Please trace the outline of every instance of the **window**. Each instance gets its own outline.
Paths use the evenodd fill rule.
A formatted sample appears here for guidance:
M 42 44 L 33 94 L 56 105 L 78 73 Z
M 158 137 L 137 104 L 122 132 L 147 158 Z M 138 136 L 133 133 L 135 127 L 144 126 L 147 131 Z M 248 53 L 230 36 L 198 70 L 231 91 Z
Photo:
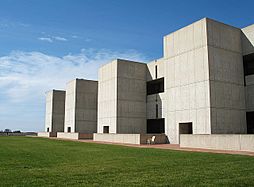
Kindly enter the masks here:
M 103 126 L 103 133 L 109 133 L 109 126 Z
M 67 130 L 67 132 L 71 132 L 71 127 L 68 127 Z
M 179 134 L 192 134 L 193 133 L 192 128 L 192 122 L 188 122 L 186 123 L 179 123 Z
M 47 128 L 47 132 L 49 132 L 49 128 Z
M 158 72 L 157 69 L 157 64 L 155 67 L 155 77 L 157 80 L 158 75 L 157 77 L 158 74 L 156 73 Z
M 156 104 L 156 118 L 158 118 L 158 104 Z
M 148 119 L 147 122 L 147 131 L 148 135 L 150 132 L 150 134 L 155 133 L 165 133 L 165 122 L 164 118 L 159 118 L 161 119 Z
M 246 112 L 247 127 L 247 133 L 250 134 L 254 134 L 254 112 Z
M 161 79 L 158 79 L 147 82 L 147 95 L 150 95 L 164 92 L 164 78 L 159 78 Z
M 244 70 L 244 74 L 245 76 L 254 74 L 254 53 L 251 54 L 243 56 Z

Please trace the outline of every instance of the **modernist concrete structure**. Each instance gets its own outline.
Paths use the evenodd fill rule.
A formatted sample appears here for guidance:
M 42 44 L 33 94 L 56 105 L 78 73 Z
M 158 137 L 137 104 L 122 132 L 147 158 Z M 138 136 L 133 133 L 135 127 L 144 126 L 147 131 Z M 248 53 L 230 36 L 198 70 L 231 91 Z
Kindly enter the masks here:
M 71 81 L 67 84 L 66 93 L 65 114 L 64 127 L 64 132 L 73 133 L 80 133 L 91 134 L 96 132 L 97 126 L 97 109 L 98 85 L 97 81 L 88 80 L 80 79 L 76 79 Z
M 64 126 L 65 106 L 65 91 L 57 90 L 53 90 L 46 93 L 46 106 L 45 125 L 45 132 L 47 133 L 39 133 L 39 135 L 44 136 L 56 136 L 56 132 L 63 132 L 64 130 Z
M 163 37 L 164 52 L 163 57 L 148 63 L 135 62 L 121 59 L 117 59 L 99 68 L 98 93 L 98 115 L 96 118 L 96 109 L 95 104 L 97 100 L 94 96 L 97 91 L 97 83 L 93 82 L 94 86 L 88 100 L 93 103 L 83 102 L 78 93 L 88 94 L 78 89 L 78 80 L 69 83 L 66 92 L 65 119 L 65 132 L 77 132 L 92 133 L 98 131 L 94 136 L 95 140 L 127 143 L 134 142 L 143 142 L 142 138 L 154 134 L 164 134 L 170 143 L 180 143 L 181 134 L 191 134 L 190 138 L 196 135 L 206 135 L 220 137 L 224 134 L 241 134 L 254 133 L 254 25 L 241 29 L 207 18 L 205 18 Z M 254 143 L 251 136 L 240 136 L 250 142 Z M 190 141 L 187 135 L 183 135 L 185 141 L 184 146 L 188 146 L 186 142 Z M 94 121 L 89 125 L 84 125 L 86 121 Z M 84 86 L 84 90 L 90 90 L 86 86 Z M 84 112 L 89 108 L 90 113 Z M 80 88 L 82 83 L 87 81 L 80 81 Z
M 98 113 L 98 133 L 110 133 L 131 134 L 135 134 L 146 133 L 146 68 L 146 64 L 143 63 L 133 62 L 119 59 L 112 62 L 101 67 L 99 71 L 99 80 Z
M 252 113 L 248 112 L 254 111 L 251 105 L 254 92 L 253 82 L 251 75 L 246 74 L 246 71 L 251 71 L 251 67 L 244 66 L 248 58 L 249 64 L 253 61 L 253 51 L 253 41 L 254 26 L 248 27 L 242 30 L 207 18 L 203 19 L 183 28 L 164 37 L 164 54 L 163 58 L 148 63 L 146 73 L 142 71 L 146 68 L 142 64 L 135 66 L 140 69 L 139 81 L 146 75 L 146 102 L 141 102 L 145 100 L 144 95 L 144 82 L 140 81 L 137 91 L 138 95 L 128 94 L 131 90 L 128 85 L 135 85 L 127 79 L 120 81 L 119 75 L 121 76 L 129 71 L 132 78 L 135 79 L 137 70 L 132 66 L 136 63 L 121 60 L 115 61 L 102 67 L 99 71 L 99 92 L 98 133 L 108 132 L 113 133 L 125 133 L 129 134 L 138 133 L 165 133 L 168 137 L 170 143 L 179 143 L 180 134 L 246 134 L 249 128 L 249 132 L 253 132 L 253 122 L 246 123 L 246 106 L 250 121 L 254 119 Z M 121 110 L 124 110 L 125 115 L 129 114 L 128 110 L 138 115 L 139 119 L 146 119 L 146 122 L 137 121 L 127 122 L 133 115 L 126 120 L 125 125 L 121 125 Z M 139 96 L 141 103 L 136 106 L 132 105 L 127 101 L 136 97 L 133 96 Z M 125 103 L 119 101 L 119 95 L 126 94 Z M 105 101 L 110 101 L 111 105 L 107 109 L 103 103 Z M 139 128 L 138 132 L 127 126 L 127 124 L 132 124 L 131 127 Z M 146 117 L 144 118 L 144 107 L 146 104 Z M 105 94 L 110 90 L 112 94 Z M 134 112 L 134 108 L 139 111 Z M 119 87 L 125 87 L 125 90 Z

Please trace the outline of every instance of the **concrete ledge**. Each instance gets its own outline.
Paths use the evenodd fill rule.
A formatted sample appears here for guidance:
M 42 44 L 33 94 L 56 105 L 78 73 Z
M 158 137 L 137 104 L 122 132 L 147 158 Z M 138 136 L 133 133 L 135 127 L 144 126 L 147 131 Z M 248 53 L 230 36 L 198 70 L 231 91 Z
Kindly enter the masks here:
M 163 134 L 112 134 L 95 133 L 94 136 L 94 141 L 110 142 L 117 143 L 135 144 L 145 144 L 147 143 L 147 139 L 151 138 L 152 136 L 156 136 L 155 141 L 156 144 L 162 144 L 167 143 L 167 137 Z
M 254 151 L 254 135 L 236 134 L 222 134 L 202 135 L 197 135 L 181 134 L 180 137 L 180 147 L 187 148 L 201 148 L 208 149 L 225 150 L 246 151 Z
M 93 139 L 93 134 L 77 133 L 71 133 L 61 132 L 57 132 L 57 138 L 69 139 L 73 139 L 77 140 L 82 139 Z
M 57 137 L 57 133 L 55 132 L 38 132 L 37 136 L 40 137 Z

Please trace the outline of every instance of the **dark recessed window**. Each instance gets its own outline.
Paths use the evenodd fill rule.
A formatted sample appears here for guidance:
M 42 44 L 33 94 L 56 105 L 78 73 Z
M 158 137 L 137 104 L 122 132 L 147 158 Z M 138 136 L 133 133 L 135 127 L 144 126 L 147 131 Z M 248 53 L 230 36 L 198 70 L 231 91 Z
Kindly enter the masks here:
M 103 126 L 103 133 L 109 133 L 109 126 Z
M 158 74 L 157 68 L 158 69 L 156 64 L 155 69 L 155 77 L 157 80 Z
M 193 134 L 192 126 L 192 122 L 187 122 L 189 123 L 179 123 L 179 134 Z
M 161 79 L 158 79 L 147 82 L 147 95 L 150 95 L 164 92 L 164 78 L 159 78 Z
M 49 128 L 47 128 L 47 132 L 49 132 Z
M 243 58 L 244 70 L 244 74 L 245 76 L 254 74 L 254 53 L 248 55 L 245 55 Z
M 156 104 L 156 118 L 158 118 L 158 104 Z
M 159 118 L 161 119 L 148 119 L 147 122 L 147 132 L 148 134 L 155 133 L 165 133 L 165 122 L 164 118 Z
M 71 132 L 71 127 L 68 127 L 67 132 Z

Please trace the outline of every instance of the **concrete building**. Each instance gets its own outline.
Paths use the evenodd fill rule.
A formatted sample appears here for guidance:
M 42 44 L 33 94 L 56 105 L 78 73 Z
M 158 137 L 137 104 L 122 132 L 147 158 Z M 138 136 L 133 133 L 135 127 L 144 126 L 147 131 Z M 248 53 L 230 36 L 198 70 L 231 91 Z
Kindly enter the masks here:
M 66 93 L 65 114 L 64 127 L 64 132 L 74 133 L 75 132 L 89 134 L 95 133 L 97 128 L 97 114 L 98 82 L 96 81 L 80 79 L 76 79 L 71 81 L 67 84 Z
M 99 68 L 98 89 L 98 112 L 97 108 L 97 82 L 78 79 L 68 83 L 66 93 L 65 116 L 64 132 L 94 133 L 94 140 L 137 144 L 146 142 L 147 139 L 156 134 L 158 143 L 166 142 L 165 136 L 170 143 L 177 144 L 183 142 L 184 147 L 192 146 L 199 147 L 225 147 L 224 142 L 234 142 L 230 139 L 237 139 L 232 147 L 245 147 L 254 143 L 254 135 L 239 135 L 241 134 L 254 133 L 254 25 L 241 29 L 208 18 L 204 18 L 181 29 L 167 35 L 163 39 L 163 57 L 148 63 L 135 62 L 121 59 L 117 59 Z M 209 140 L 213 140 L 214 144 L 208 144 Z M 229 150 L 231 145 L 227 144 Z
M 62 132 L 64 131 L 64 127 L 65 107 L 65 91 L 57 90 L 53 90 L 46 93 L 46 105 L 45 124 L 45 132 L 39 132 L 38 135 L 41 136 L 52 137 L 56 137 L 56 133 L 58 132 Z
M 97 133 L 103 133 L 134 134 L 146 133 L 146 73 L 147 69 L 146 64 L 118 59 L 112 62 L 101 67 L 99 71 L 98 114 L 98 126 Z
M 121 60 L 114 61 L 100 68 L 99 72 L 98 133 L 114 133 L 123 134 L 158 133 L 166 133 L 170 143 L 179 143 L 180 134 L 244 134 L 253 132 L 254 126 L 254 100 L 252 96 L 254 93 L 254 66 L 250 63 L 254 63 L 253 59 L 254 29 L 253 25 L 243 29 L 238 28 L 206 18 L 205 18 L 164 37 L 164 54 L 162 58 L 153 61 L 147 64 L 137 63 Z M 97 139 L 100 135 L 100 140 L 104 140 L 101 134 L 94 138 Z M 108 139 L 108 135 L 104 134 L 104 139 Z M 136 92 L 132 93 L 132 86 Z M 130 75 L 130 79 L 124 78 Z M 143 115 L 146 111 L 146 117 Z

